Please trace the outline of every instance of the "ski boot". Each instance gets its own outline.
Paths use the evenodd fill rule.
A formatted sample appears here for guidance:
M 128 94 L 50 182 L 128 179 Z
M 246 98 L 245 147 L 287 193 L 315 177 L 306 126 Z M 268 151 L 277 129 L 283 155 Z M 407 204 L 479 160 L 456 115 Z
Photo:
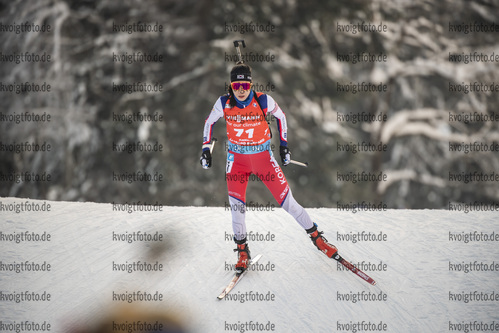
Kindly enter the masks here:
M 247 268 L 251 258 L 249 248 L 247 243 L 246 242 L 246 238 L 245 238 L 241 240 L 235 240 L 237 247 L 234 251 L 234 252 L 238 251 L 238 261 L 235 267 L 237 273 L 241 273 L 245 271 Z
M 336 247 L 328 242 L 322 235 L 324 233 L 317 230 L 317 224 L 314 223 L 314 226 L 311 228 L 306 230 L 315 246 L 322 252 L 327 256 L 330 258 L 339 259 L 338 251 Z

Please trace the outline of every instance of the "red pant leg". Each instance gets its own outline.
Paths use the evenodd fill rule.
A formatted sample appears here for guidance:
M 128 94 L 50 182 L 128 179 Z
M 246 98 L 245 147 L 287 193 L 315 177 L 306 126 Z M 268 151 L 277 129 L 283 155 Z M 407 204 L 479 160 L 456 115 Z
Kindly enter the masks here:
M 228 195 L 246 204 L 246 192 L 248 180 L 251 173 L 251 164 L 248 158 L 248 155 L 240 154 L 229 151 L 227 156 L 226 173 L 226 178 L 228 191 Z
M 289 191 L 289 186 L 283 172 L 278 163 L 268 150 L 264 152 L 252 155 L 252 173 L 258 176 L 270 191 L 277 202 L 281 205 L 286 198 Z

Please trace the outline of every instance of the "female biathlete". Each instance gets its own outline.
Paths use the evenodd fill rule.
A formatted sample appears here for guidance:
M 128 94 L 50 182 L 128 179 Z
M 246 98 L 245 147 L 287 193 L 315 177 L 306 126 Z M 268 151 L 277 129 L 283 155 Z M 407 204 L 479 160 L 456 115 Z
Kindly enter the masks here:
M 282 170 L 273 156 L 271 149 L 271 135 L 269 125 L 266 121 L 266 117 L 269 113 L 276 118 L 280 137 L 280 155 L 283 165 L 290 164 L 290 152 L 287 146 L 287 127 L 285 114 L 271 96 L 261 93 L 255 93 L 252 89 L 251 67 L 239 61 L 232 69 L 230 75 L 231 86 L 227 95 L 219 97 L 205 122 L 204 128 L 203 149 L 200 162 L 204 169 L 211 168 L 212 160 L 210 149 L 210 144 L 214 124 L 223 116 L 226 121 L 227 136 L 229 141 L 226 168 L 226 173 L 229 201 L 231 209 L 234 240 L 237 245 L 238 259 L 235 270 L 240 273 L 246 269 L 251 258 L 246 236 L 245 214 L 247 181 L 251 174 L 258 176 L 271 192 L 276 201 L 303 227 L 317 248 L 331 258 L 337 251 L 336 247 L 328 243 L 304 209 L 294 198 Z

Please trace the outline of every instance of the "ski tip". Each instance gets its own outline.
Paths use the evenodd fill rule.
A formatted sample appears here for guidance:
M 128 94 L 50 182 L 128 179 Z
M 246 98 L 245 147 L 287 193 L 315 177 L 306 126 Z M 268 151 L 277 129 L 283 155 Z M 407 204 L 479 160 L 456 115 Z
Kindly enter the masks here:
M 224 299 L 225 297 L 228 293 L 225 289 L 221 294 L 217 296 L 217 299 L 220 300 Z

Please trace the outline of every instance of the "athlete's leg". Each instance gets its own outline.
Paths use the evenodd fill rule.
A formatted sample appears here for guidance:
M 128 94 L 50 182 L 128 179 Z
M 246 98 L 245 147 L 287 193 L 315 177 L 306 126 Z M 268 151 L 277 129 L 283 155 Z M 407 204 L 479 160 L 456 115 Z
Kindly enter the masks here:
M 231 211 L 232 219 L 232 227 L 234 234 L 235 240 L 243 240 L 247 234 L 245 220 L 245 215 L 246 205 L 241 201 L 233 197 L 229 196 L 229 202 Z
M 269 152 L 263 152 L 261 158 L 259 155 L 258 165 L 254 164 L 253 169 L 254 171 L 256 166 L 259 171 L 257 174 L 271 192 L 278 203 L 305 229 L 309 229 L 313 227 L 313 223 L 307 212 L 305 210 L 294 198 L 282 170 L 277 162 Z
M 306 230 L 312 228 L 314 225 L 311 219 L 306 211 L 294 198 L 292 194 L 291 189 L 289 189 L 288 193 L 284 201 L 281 206 L 285 210 L 294 217 L 297 222 Z
M 250 172 L 248 169 L 247 161 L 244 155 L 228 152 L 226 170 L 226 178 L 228 191 L 230 210 L 231 208 L 232 222 L 232 226 L 236 242 L 244 240 L 246 236 L 245 214 L 246 208 L 246 203 L 245 203 L 247 184 Z

